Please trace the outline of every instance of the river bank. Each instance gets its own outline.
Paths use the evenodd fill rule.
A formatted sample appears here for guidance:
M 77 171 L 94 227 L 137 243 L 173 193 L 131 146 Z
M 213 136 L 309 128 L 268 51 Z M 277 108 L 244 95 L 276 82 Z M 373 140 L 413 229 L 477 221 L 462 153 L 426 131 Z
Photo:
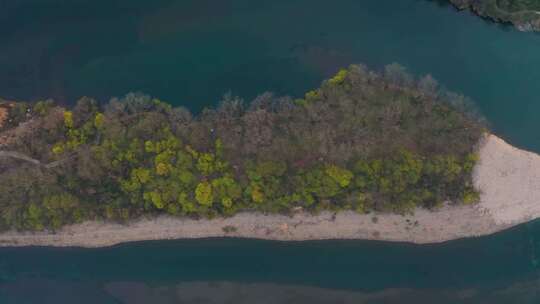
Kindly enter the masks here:
M 332 239 L 362 239 L 422 243 L 436 243 L 456 239 L 491 234 L 531 220 L 540 217 L 540 205 L 537 200 L 540 196 L 540 155 L 515 148 L 496 136 L 489 135 L 478 145 L 480 159 L 474 171 L 474 184 L 481 192 L 481 200 L 477 205 L 463 206 L 445 206 L 437 211 L 417 210 L 414 215 L 403 216 L 394 214 L 360 214 L 353 212 L 330 213 L 324 212 L 316 216 L 300 213 L 293 216 L 269 215 L 250 213 L 241 213 L 229 218 L 218 218 L 210 220 L 199 220 L 164 217 L 138 220 L 127 225 L 109 223 L 91 222 L 68 226 L 53 234 L 42 232 L 36 233 L 12 231 L 0 234 L 0 246 L 61 246 L 104 247 L 126 242 L 186 238 L 235 237 L 290 241 Z
M 519 10 L 510 12 L 500 8 L 497 2 L 493 0 L 474 1 L 466 0 L 450 0 L 450 3 L 460 10 L 469 10 L 480 17 L 489 19 L 494 22 L 511 24 L 520 31 L 527 32 L 540 30 L 540 17 L 539 19 L 540 12 L 532 7 L 528 9 Z

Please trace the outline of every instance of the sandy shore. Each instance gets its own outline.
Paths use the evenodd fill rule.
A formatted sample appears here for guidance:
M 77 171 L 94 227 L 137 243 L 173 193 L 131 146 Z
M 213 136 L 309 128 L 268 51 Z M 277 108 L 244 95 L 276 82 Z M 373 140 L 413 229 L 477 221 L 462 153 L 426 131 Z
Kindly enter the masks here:
M 196 220 L 165 217 L 139 220 L 128 225 L 94 222 L 89 222 L 65 227 L 55 234 L 8 232 L 0 234 L 0 246 L 22 246 L 33 245 L 99 247 L 134 241 L 188 238 L 221 237 L 225 236 L 280 240 L 351 239 L 363 239 L 410 242 L 417 243 L 433 243 L 467 237 L 487 235 L 533 219 L 540 216 L 540 156 L 513 147 L 494 135 L 488 135 L 479 146 L 480 160 L 474 171 L 474 183 L 481 192 L 481 202 L 473 206 L 445 207 L 437 211 L 417 210 L 413 216 L 404 216 L 389 214 L 376 214 L 362 215 L 352 212 L 343 212 L 336 214 L 326 212 L 316 216 L 305 214 L 298 214 L 292 217 L 249 213 L 241 213 L 231 218 L 207 220 Z M 226 226 L 234 227 L 234 232 L 224 232 Z

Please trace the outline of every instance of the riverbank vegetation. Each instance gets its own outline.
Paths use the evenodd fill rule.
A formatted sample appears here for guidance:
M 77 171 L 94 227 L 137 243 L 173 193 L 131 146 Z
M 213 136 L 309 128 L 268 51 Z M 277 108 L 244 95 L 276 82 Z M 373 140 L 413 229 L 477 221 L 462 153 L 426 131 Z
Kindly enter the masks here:
M 525 31 L 540 30 L 540 0 L 450 0 L 450 2 L 460 9 L 470 9 L 482 17 L 486 17 L 494 20 L 498 22 L 512 23 L 519 29 Z
M 133 94 L 101 104 L 90 98 L 81 98 L 72 109 L 65 109 L 50 101 L 10 104 L 8 121 L 0 132 L 0 205 L 0 228 L 27 230 L 56 229 L 66 224 L 95 219 L 126 221 L 145 215 L 165 214 L 201 218 L 231 215 L 239 211 L 255 211 L 271 213 L 289 213 L 301 210 L 312 212 L 349 209 L 364 213 L 373 211 L 407 213 L 418 207 L 435 208 L 448 201 L 458 204 L 471 204 L 478 200 L 478 194 L 472 184 L 471 172 L 477 159 L 474 150 L 486 127 L 466 107 L 466 99 L 460 95 L 439 90 L 437 83 L 430 75 L 416 80 L 400 66 L 393 63 L 380 73 L 373 72 L 358 64 L 345 69 L 300 99 L 263 94 L 247 104 L 237 97 L 226 96 L 216 109 L 207 109 L 195 116 L 187 110 L 141 94 Z

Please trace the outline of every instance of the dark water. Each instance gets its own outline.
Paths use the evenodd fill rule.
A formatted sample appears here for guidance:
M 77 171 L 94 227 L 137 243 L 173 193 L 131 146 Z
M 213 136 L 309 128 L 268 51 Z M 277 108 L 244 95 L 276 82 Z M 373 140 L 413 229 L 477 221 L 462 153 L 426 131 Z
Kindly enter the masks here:
M 217 103 L 224 92 L 229 92 L 249 99 L 267 90 L 280 94 L 301 95 L 338 69 L 351 63 L 365 63 L 376 70 L 393 61 L 406 65 L 415 74 L 431 73 L 450 89 L 461 92 L 474 99 L 482 112 L 492 123 L 495 130 L 515 144 L 540 152 L 540 136 L 536 130 L 540 129 L 538 93 L 540 78 L 540 34 L 520 33 L 509 27 L 490 23 L 466 13 L 460 13 L 439 1 L 417 0 L 282 0 L 265 1 L 240 0 L 0 0 L 0 96 L 16 99 L 36 99 L 50 97 L 70 103 L 82 95 L 94 96 L 103 100 L 132 91 L 142 91 L 178 105 L 183 105 L 195 110 Z
M 540 284 L 537 267 L 540 242 L 535 236 L 540 229 L 538 221 L 492 236 L 424 246 L 367 241 L 274 242 L 236 239 L 216 239 L 149 242 L 129 244 L 104 249 L 44 248 L 0 249 L 0 303 L 251 303 L 414 303 L 431 303 L 435 299 L 440 303 L 538 303 Z
M 51 97 L 69 104 L 82 95 L 96 96 L 101 100 L 135 91 L 141 91 L 195 111 L 218 102 L 222 94 L 228 91 L 249 99 L 266 90 L 281 94 L 300 95 L 343 66 L 361 61 L 376 69 L 390 62 L 400 62 L 417 74 L 432 73 L 441 83 L 472 98 L 497 132 L 515 144 L 540 152 L 538 85 L 540 78 L 540 35 L 518 32 L 509 27 L 489 23 L 436 1 L 416 0 L 281 0 L 265 1 L 243 0 L 107 0 L 0 0 L 0 97 L 32 100 Z M 204 240 L 149 242 L 95 250 L 42 248 L 0 249 L 0 303 L 386 303 L 540 303 L 540 280 L 537 269 L 540 246 L 540 221 L 493 236 L 426 246 L 357 241 L 335 241 L 296 243 L 267 242 L 250 240 Z

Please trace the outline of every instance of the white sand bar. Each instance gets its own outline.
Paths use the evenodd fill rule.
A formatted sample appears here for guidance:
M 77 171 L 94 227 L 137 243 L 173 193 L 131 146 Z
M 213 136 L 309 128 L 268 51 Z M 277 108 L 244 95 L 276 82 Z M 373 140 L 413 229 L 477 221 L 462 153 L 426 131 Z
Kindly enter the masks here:
M 200 220 L 166 217 L 139 220 L 126 225 L 96 222 L 89 222 L 68 226 L 54 234 L 44 232 L 36 233 L 7 232 L 0 235 L 0 246 L 23 246 L 32 245 L 98 247 L 109 246 L 125 242 L 168 239 L 216 237 L 224 236 L 280 240 L 353 239 L 364 239 L 411 242 L 416 243 L 435 243 L 460 238 L 487 235 L 536 218 L 540 216 L 540 156 L 513 147 L 494 135 L 487 135 L 479 145 L 480 160 L 474 170 L 474 183 L 481 192 L 481 202 L 473 206 L 446 207 L 434 212 L 418 209 L 413 216 L 403 216 L 391 214 L 376 214 L 362 215 L 352 212 L 343 212 L 336 214 L 326 212 L 316 216 L 303 213 L 291 217 L 250 213 L 241 213 L 227 219 Z M 232 226 L 237 231 L 225 233 L 223 227 Z

